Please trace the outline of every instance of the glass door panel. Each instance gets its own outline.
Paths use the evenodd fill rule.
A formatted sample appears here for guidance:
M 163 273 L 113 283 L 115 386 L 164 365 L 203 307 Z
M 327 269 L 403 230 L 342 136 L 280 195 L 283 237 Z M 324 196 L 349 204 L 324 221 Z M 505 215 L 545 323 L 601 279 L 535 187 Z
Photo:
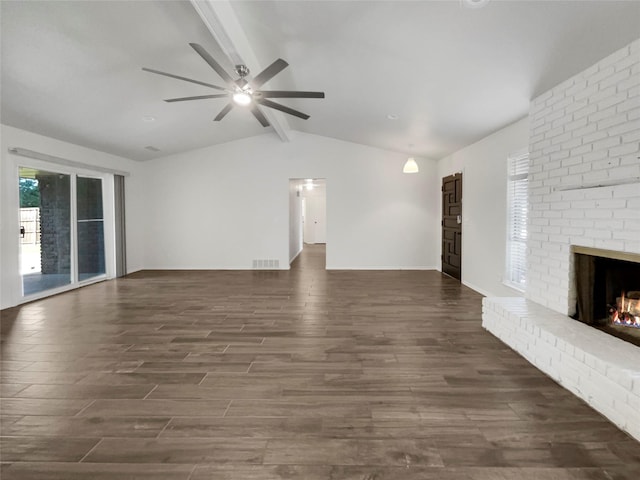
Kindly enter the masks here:
M 98 178 L 78 177 L 76 178 L 77 206 L 77 237 L 78 255 L 77 259 L 78 273 L 78 281 L 82 281 L 105 274 L 104 218 L 102 198 L 102 180 Z
M 24 296 L 70 284 L 72 280 L 71 271 L 71 179 L 70 175 L 30 168 L 19 167 L 20 216 L 20 266 Z

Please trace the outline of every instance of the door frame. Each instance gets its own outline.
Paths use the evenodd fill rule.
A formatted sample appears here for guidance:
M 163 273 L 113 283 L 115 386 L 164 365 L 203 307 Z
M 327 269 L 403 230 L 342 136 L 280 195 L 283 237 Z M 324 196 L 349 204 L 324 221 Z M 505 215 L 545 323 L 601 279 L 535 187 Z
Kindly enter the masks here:
M 298 207 L 293 205 L 294 202 L 299 202 L 300 210 L 297 218 L 289 217 L 289 233 L 288 237 L 289 245 L 289 257 L 290 255 L 289 266 L 302 251 L 305 245 L 304 238 L 304 232 L 305 224 L 308 220 L 305 213 L 306 207 L 303 203 L 307 203 L 304 193 L 306 183 L 310 180 L 313 182 L 318 181 L 322 182 L 324 186 L 325 224 L 325 246 L 328 242 L 327 236 L 328 230 L 327 212 L 328 206 L 327 181 L 327 177 L 301 177 L 289 178 L 289 212 L 295 211 Z M 300 225 L 300 246 L 296 245 L 296 249 L 299 248 L 298 252 L 291 252 L 291 245 L 296 242 L 294 230 L 298 231 L 293 224 L 294 221 Z
M 115 223 L 113 174 L 93 170 L 88 166 L 84 168 L 60 164 L 39 159 L 25 158 L 18 158 L 15 164 L 13 180 L 17 187 L 20 176 L 20 169 L 24 167 L 72 176 L 70 187 L 71 209 L 70 215 L 71 271 L 71 280 L 69 284 L 24 296 L 22 276 L 19 267 L 16 271 L 14 290 L 17 294 L 12 303 L 20 304 L 47 297 L 114 277 L 115 267 Z M 96 178 L 102 180 L 102 190 L 105 260 L 105 273 L 79 282 L 77 268 L 77 210 L 76 185 L 77 177 Z M 17 265 L 20 265 L 20 248 L 17 234 L 14 253 Z M 20 201 L 16 197 L 15 214 L 19 232 L 20 218 Z M 19 188 L 16 189 L 19 198 Z
M 463 172 L 457 172 L 442 178 L 441 191 L 441 272 L 462 282 L 462 269 L 463 251 L 462 246 L 463 192 Z M 445 215 L 445 181 L 450 181 L 459 182 L 459 192 L 459 206 L 458 213 Z M 459 247 L 459 267 L 457 268 L 450 263 L 445 263 L 446 251 L 448 246 L 451 241 L 445 238 L 445 232 L 454 231 L 454 243 Z

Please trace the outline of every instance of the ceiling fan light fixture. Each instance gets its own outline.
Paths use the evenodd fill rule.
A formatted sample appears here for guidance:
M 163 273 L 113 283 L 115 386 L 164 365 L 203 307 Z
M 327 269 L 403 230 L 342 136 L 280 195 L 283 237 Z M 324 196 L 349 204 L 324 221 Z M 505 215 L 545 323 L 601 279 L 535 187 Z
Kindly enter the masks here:
M 190 43 L 190 45 L 200 56 L 220 77 L 227 84 L 229 88 L 222 87 L 181 76 L 144 67 L 142 69 L 148 72 L 204 86 L 225 92 L 221 94 L 209 95 L 201 95 L 167 99 L 166 102 L 177 102 L 218 98 L 226 98 L 230 100 L 214 119 L 214 121 L 220 121 L 237 105 L 247 107 L 262 126 L 267 127 L 271 125 L 258 106 L 270 108 L 306 120 L 311 116 L 271 100 L 273 98 L 325 98 L 324 92 L 319 92 L 284 90 L 260 90 L 261 86 L 287 67 L 289 63 L 279 58 L 253 78 L 250 84 L 245 78 L 249 73 L 249 69 L 244 65 L 236 65 L 235 72 L 240 78 L 234 79 L 200 44 Z
M 251 103 L 251 99 L 252 99 L 251 95 L 247 92 L 244 91 L 240 91 L 233 94 L 233 101 L 237 104 L 243 106 L 245 106 Z
M 419 171 L 418 165 L 413 157 L 409 157 L 403 167 L 403 173 L 418 173 Z

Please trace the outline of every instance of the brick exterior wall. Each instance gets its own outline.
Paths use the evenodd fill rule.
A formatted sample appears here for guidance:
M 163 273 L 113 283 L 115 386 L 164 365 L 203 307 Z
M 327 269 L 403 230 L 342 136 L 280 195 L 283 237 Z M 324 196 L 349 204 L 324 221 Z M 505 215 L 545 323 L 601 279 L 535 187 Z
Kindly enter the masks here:
M 640 43 L 639 39 L 533 100 L 530 109 L 530 141 L 528 275 L 527 298 L 565 315 L 574 313 L 575 299 L 571 246 L 575 245 L 636 253 L 640 253 L 640 182 L 593 188 L 584 188 L 605 182 L 617 183 L 640 178 Z
M 41 264 L 41 270 L 43 274 L 69 274 L 71 262 L 70 227 L 70 176 L 61 174 L 41 172 L 35 176 L 38 181 L 40 193 Z

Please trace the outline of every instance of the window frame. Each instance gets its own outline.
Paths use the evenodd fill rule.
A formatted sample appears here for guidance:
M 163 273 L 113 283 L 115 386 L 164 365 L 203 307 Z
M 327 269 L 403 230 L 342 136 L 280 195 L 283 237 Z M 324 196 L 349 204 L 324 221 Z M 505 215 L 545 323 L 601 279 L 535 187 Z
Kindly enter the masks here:
M 506 213 L 506 236 L 504 284 L 520 292 L 524 292 L 527 284 L 527 251 L 528 227 L 528 213 L 529 205 L 528 198 L 529 176 L 529 153 L 527 148 L 513 153 L 507 157 Z

